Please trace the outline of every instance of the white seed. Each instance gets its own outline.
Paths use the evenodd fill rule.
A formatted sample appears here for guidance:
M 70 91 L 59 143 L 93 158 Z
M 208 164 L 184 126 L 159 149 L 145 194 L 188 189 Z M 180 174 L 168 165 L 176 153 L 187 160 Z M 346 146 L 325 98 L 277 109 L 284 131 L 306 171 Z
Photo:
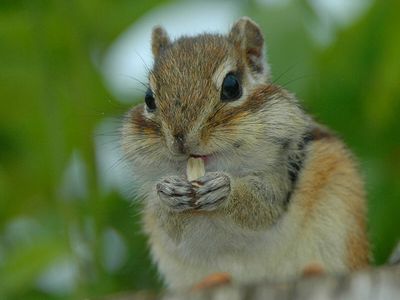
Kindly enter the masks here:
M 202 158 L 195 158 L 191 157 L 190 159 L 189 157 L 187 164 L 187 168 L 186 172 L 188 181 L 192 181 L 204 176 L 205 172 L 204 162 Z

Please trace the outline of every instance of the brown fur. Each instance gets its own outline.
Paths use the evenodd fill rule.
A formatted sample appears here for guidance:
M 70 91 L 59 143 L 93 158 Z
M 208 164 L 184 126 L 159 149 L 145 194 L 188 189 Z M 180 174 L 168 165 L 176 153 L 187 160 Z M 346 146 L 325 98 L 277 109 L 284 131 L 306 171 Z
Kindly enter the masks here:
M 347 238 L 347 262 L 349 267 L 352 271 L 367 267 L 370 261 L 370 255 L 368 241 L 365 231 L 366 231 L 365 221 L 363 220 L 363 224 L 354 230 L 354 232 L 350 232 Z M 358 216 L 359 219 L 363 219 L 364 216 Z
M 137 105 L 132 111 L 130 115 L 130 121 L 134 126 L 134 130 L 147 136 L 159 136 L 160 134 L 160 125 L 154 121 L 145 117 L 143 114 L 144 106 L 142 105 Z
M 322 193 L 326 192 L 327 185 L 332 181 L 332 177 L 337 170 L 341 171 L 341 166 L 343 158 L 341 153 L 336 153 L 333 151 L 332 155 L 322 155 L 317 151 L 320 150 L 325 151 L 326 148 L 330 148 L 335 145 L 326 141 L 318 141 L 309 146 L 314 148 L 312 155 L 306 162 L 306 166 L 303 171 L 303 175 L 300 180 L 297 192 L 306 195 L 302 204 L 306 215 L 312 215 L 315 207 L 323 198 Z M 306 216 L 305 221 L 310 220 Z
M 351 211 L 355 221 L 354 228 L 349 234 L 347 238 L 347 258 L 348 264 L 351 270 L 359 269 L 367 266 L 371 260 L 370 250 L 369 248 L 366 224 L 366 209 L 364 201 L 365 197 L 363 193 L 362 182 L 358 182 L 358 189 L 359 187 L 358 193 L 355 193 L 355 199 L 349 203 L 350 212 Z
M 352 218 L 351 220 L 342 220 L 345 222 L 353 222 L 346 240 L 347 250 L 347 261 L 348 265 L 351 270 L 359 269 L 368 265 L 369 259 L 369 251 L 365 220 L 366 213 L 362 183 L 356 172 L 356 168 L 351 155 L 343 146 L 339 140 L 326 130 L 317 127 L 312 131 L 313 137 L 316 141 L 310 146 L 310 152 L 296 193 L 305 195 L 301 204 L 305 213 L 303 223 L 314 222 L 318 217 L 316 209 L 324 199 L 324 193 L 330 193 L 333 185 L 337 185 L 341 186 L 343 195 L 342 199 L 347 207 L 348 212 Z

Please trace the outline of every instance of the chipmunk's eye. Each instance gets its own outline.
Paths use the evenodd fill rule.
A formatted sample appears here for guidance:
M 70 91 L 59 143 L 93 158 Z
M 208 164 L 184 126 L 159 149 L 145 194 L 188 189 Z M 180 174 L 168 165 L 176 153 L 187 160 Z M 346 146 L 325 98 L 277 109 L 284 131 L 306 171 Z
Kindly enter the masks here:
M 232 101 L 236 100 L 240 98 L 242 94 L 242 90 L 238 79 L 236 75 L 232 73 L 228 73 L 224 79 L 221 89 L 221 100 L 225 102 Z
M 145 101 L 147 109 L 150 112 L 154 112 L 156 108 L 155 100 L 154 97 L 153 93 L 150 88 L 148 88 L 145 95 Z

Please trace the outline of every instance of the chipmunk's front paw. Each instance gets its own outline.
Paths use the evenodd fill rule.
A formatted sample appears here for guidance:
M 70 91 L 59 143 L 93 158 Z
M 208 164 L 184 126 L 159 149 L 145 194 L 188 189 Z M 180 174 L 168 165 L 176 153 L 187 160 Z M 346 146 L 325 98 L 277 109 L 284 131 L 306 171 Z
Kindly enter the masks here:
M 169 176 L 160 181 L 156 186 L 156 189 L 160 200 L 170 208 L 178 212 L 183 211 L 190 209 L 193 209 L 194 199 L 194 190 L 192 184 L 186 179 L 182 177 L 176 176 Z
M 224 202 L 229 196 L 231 189 L 231 182 L 230 177 L 226 174 L 222 172 L 212 172 L 205 175 L 191 182 L 195 190 L 195 196 L 194 209 L 200 210 L 211 211 L 221 206 Z

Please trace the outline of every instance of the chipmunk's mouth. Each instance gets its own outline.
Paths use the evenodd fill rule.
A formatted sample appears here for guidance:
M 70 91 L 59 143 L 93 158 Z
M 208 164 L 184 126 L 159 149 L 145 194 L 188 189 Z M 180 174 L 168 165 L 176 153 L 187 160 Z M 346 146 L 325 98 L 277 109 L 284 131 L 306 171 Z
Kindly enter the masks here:
M 210 155 L 201 155 L 195 154 L 191 154 L 188 156 L 195 158 L 201 158 L 203 160 L 205 164 L 209 161 L 210 157 Z

